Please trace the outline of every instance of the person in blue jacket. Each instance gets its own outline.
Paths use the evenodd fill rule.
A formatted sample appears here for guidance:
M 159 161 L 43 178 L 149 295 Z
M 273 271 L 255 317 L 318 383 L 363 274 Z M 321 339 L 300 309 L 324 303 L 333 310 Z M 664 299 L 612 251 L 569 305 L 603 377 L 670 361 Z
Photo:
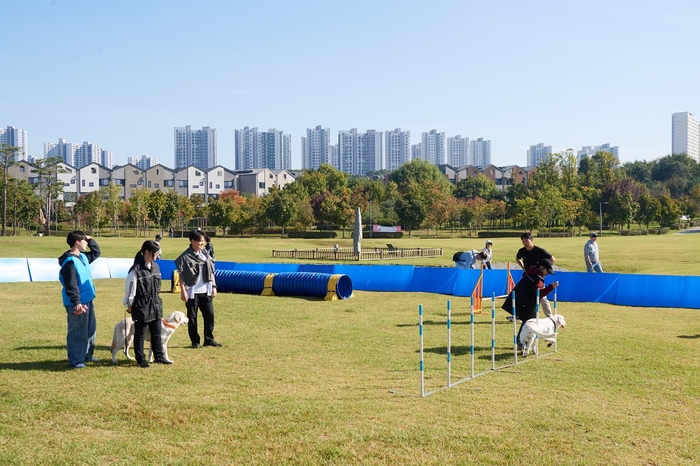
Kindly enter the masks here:
M 93 356 L 95 347 L 96 329 L 96 322 L 93 304 L 95 296 L 95 289 L 90 270 L 90 264 L 100 256 L 101 252 L 98 245 L 93 238 L 78 230 L 69 232 L 66 241 L 71 248 L 58 258 L 60 269 L 59 279 L 63 287 L 62 292 L 62 301 L 67 313 L 67 335 L 66 342 L 69 365 L 75 368 L 84 368 L 86 362 L 99 362 L 99 359 Z M 86 252 L 89 247 L 90 251 Z

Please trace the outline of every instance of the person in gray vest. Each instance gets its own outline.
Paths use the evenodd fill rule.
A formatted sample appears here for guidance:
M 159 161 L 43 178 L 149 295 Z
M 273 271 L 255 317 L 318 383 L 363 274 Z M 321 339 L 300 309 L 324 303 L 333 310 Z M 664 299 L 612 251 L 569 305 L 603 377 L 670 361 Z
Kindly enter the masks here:
M 170 360 L 166 359 L 163 351 L 161 339 L 161 325 L 163 305 L 159 293 L 162 279 L 159 266 L 155 261 L 159 254 L 160 249 L 157 242 L 148 240 L 143 243 L 140 251 L 136 254 L 134 262 L 127 275 L 123 302 L 134 321 L 134 346 L 135 356 L 138 366 L 142 368 L 149 368 L 149 363 L 144 352 L 144 344 L 147 330 L 150 330 L 152 348 L 155 362 L 161 364 L 173 364 Z
M 62 301 L 67 313 L 67 329 L 66 346 L 69 365 L 75 368 L 85 368 L 85 362 L 99 362 L 98 358 L 94 357 L 96 330 L 96 322 L 93 301 L 95 294 L 95 289 L 90 270 L 90 264 L 100 256 L 101 252 L 99 247 L 93 238 L 78 230 L 73 230 L 67 236 L 66 241 L 70 248 L 57 259 L 61 268 L 59 274 L 59 280 L 62 285 Z M 88 247 L 90 251 L 86 252 Z
M 586 264 L 587 272 L 591 273 L 594 271 L 598 273 L 603 273 L 602 265 L 599 260 L 599 248 L 597 242 L 597 236 L 598 236 L 596 232 L 592 232 L 590 235 L 590 239 L 585 243 L 584 248 L 584 259 Z

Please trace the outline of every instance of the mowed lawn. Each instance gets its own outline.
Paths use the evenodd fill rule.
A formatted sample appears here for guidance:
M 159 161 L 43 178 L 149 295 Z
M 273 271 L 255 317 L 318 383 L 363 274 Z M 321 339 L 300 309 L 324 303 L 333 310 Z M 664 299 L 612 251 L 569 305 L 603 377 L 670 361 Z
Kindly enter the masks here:
M 168 348 L 175 365 L 140 369 L 120 352 L 116 366 L 108 360 L 113 327 L 125 315 L 121 303 L 124 280 L 97 280 L 98 357 L 103 361 L 82 370 L 68 369 L 65 352 L 65 319 L 58 282 L 2 283 L 0 289 L 5 299 L 0 350 L 0 464 L 435 464 L 697 464 L 700 458 L 699 315 L 697 310 L 623 307 L 584 303 L 557 303 L 569 325 L 559 335 L 558 352 L 481 376 L 425 398 L 418 398 L 418 304 L 425 306 L 426 391 L 446 384 L 446 301 L 452 300 L 452 380 L 470 373 L 468 299 L 429 294 L 356 292 L 353 298 L 343 301 L 222 294 L 216 298 L 216 337 L 224 347 L 191 349 L 185 326 L 176 330 Z M 669 235 L 645 238 L 601 238 L 602 259 L 642 273 L 694 273 L 689 262 L 697 262 L 700 235 Z M 271 261 L 270 250 L 299 242 L 278 239 L 217 239 L 218 260 Z M 54 257 L 67 248 L 62 238 L 8 237 L 5 257 Z M 581 271 L 584 238 L 535 240 L 557 256 L 559 266 Z M 491 367 L 491 328 L 489 311 L 475 317 L 475 372 L 485 372 Z M 497 365 L 512 363 L 512 327 L 501 310 L 497 315 Z M 132 257 L 143 238 L 99 238 L 105 257 Z M 482 240 L 456 239 L 391 241 L 401 247 L 474 247 Z M 495 249 L 497 262 L 515 254 L 519 241 L 500 238 Z M 165 259 L 173 259 L 186 245 L 185 239 L 165 239 Z M 185 308 L 176 294 L 162 293 L 166 312 Z M 659 250 L 678 261 L 652 257 L 651 250 Z M 449 256 L 435 260 L 435 264 L 449 266 Z

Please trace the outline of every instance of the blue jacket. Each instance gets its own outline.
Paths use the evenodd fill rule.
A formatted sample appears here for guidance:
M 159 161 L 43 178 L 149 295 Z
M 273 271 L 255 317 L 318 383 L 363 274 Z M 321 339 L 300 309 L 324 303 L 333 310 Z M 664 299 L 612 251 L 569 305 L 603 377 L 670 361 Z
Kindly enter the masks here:
M 92 239 L 87 243 L 90 248 L 90 252 L 86 253 L 81 253 L 78 257 L 66 251 L 59 259 L 59 263 L 61 267 L 59 279 L 63 286 L 62 293 L 63 302 L 64 306 L 74 306 L 78 304 L 85 304 L 91 302 L 95 297 L 95 288 L 92 279 L 89 264 L 100 256 L 99 245 Z

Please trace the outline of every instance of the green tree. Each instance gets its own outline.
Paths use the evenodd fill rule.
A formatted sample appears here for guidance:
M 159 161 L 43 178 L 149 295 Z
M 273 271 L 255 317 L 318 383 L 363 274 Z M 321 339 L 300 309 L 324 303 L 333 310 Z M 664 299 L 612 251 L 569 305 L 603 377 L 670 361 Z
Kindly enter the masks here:
M 30 232 L 30 226 L 37 217 L 41 204 L 40 200 L 34 193 L 32 186 L 25 180 L 20 180 L 13 178 L 8 178 L 8 204 L 12 215 L 13 235 L 18 236 L 18 230 L 23 224 Z
M 161 235 L 164 233 L 162 220 L 163 218 L 163 214 L 167 208 L 168 204 L 168 200 L 166 194 L 159 189 L 158 189 L 150 194 L 148 204 L 149 218 L 151 218 L 159 228 Z
M 44 159 L 36 159 L 31 165 L 33 168 L 32 172 L 38 175 L 39 179 L 39 189 L 46 208 L 46 214 L 45 235 L 50 235 L 50 223 L 53 201 L 59 197 L 63 191 L 63 182 L 58 178 L 58 174 L 66 171 L 62 168 L 63 159 L 60 157 L 48 157 Z
M 678 223 L 681 213 L 680 208 L 676 200 L 667 195 L 663 195 L 658 199 L 660 204 L 658 221 L 662 227 L 669 227 Z
M 276 186 L 271 189 L 269 194 L 265 198 L 264 204 L 265 206 L 265 215 L 276 225 L 282 227 L 281 237 L 284 237 L 286 226 L 290 224 L 297 215 L 298 209 L 297 203 L 291 191 L 281 190 Z
M 409 238 L 412 237 L 412 230 L 419 228 L 427 216 L 427 205 L 424 198 L 424 190 L 419 188 L 417 182 L 407 180 L 404 185 L 403 192 L 396 200 L 394 208 L 399 220 L 404 228 L 408 229 L 409 234 Z
M 7 200 L 8 178 L 8 174 L 9 168 L 16 162 L 16 156 L 19 151 L 18 147 L 11 146 L 3 142 L 0 146 L 0 167 L 3 171 L 3 178 L 2 182 L 3 196 L 2 227 L 2 236 L 6 236 L 7 212 Z
M 77 201 L 75 207 L 81 215 L 83 220 L 93 233 L 93 235 L 98 236 L 100 235 L 100 224 L 105 214 L 105 204 L 102 196 L 99 191 L 94 191 L 87 194 L 80 196 Z
M 635 217 L 635 219 L 640 226 L 640 229 L 642 224 L 646 225 L 648 231 L 651 223 L 657 220 L 659 215 L 661 206 L 659 201 L 648 193 L 644 193 L 640 198 L 638 202 L 638 208 Z
M 112 181 L 110 181 L 108 186 L 104 186 L 99 189 L 105 201 L 105 209 L 107 217 L 110 219 L 112 231 L 118 235 L 119 235 L 119 214 L 125 205 L 121 197 L 122 189 Z
M 635 216 L 638 205 L 634 200 L 631 193 L 627 192 L 623 193 L 615 193 L 610 199 L 608 209 L 608 220 L 614 225 L 618 225 L 618 231 L 621 231 L 623 225 L 627 224 L 628 228 Z
M 482 174 L 461 180 L 456 184 L 455 195 L 458 199 L 472 199 L 479 197 L 488 200 L 499 197 L 500 193 L 493 182 Z

